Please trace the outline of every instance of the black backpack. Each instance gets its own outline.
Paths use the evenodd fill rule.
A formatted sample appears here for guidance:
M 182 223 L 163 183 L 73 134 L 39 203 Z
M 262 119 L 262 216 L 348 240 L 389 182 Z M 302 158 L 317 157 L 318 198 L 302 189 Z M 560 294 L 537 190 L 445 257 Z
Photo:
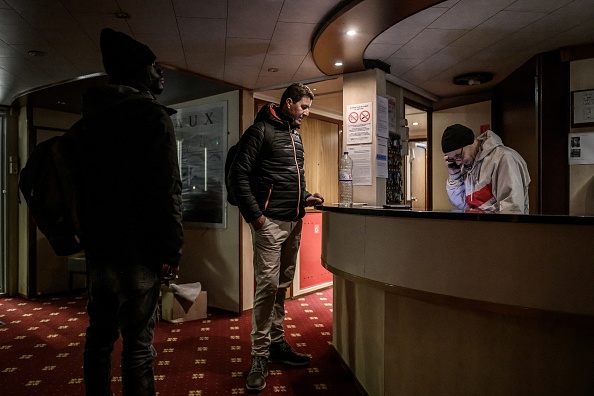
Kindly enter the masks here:
M 81 162 L 79 157 L 75 135 L 76 131 L 83 122 L 79 121 L 72 126 L 64 135 L 51 138 L 36 145 L 23 168 L 20 172 L 18 186 L 23 195 L 32 216 L 37 226 L 46 237 L 57 256 L 66 256 L 80 252 L 83 248 L 78 215 L 81 202 L 81 194 L 79 190 L 81 186 Z
M 238 142 L 230 147 L 227 153 L 225 164 L 225 184 L 227 195 L 227 202 L 233 206 L 237 206 L 237 202 L 230 189 L 228 177 L 230 168 L 233 161 L 236 155 L 239 144 Z M 274 138 L 274 131 L 270 128 L 266 128 L 264 125 L 264 137 L 263 142 L 257 159 L 258 167 L 260 162 L 263 154 L 268 152 Z

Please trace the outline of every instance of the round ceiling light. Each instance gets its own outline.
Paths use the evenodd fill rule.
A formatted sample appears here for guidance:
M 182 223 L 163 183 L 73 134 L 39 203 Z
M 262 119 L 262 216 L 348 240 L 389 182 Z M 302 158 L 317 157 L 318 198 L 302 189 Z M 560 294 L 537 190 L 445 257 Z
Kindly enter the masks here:
M 473 73 L 469 73 L 457 76 L 453 78 L 453 83 L 457 85 L 478 85 L 483 84 L 489 82 L 493 79 L 493 73 L 487 72 L 477 72 Z

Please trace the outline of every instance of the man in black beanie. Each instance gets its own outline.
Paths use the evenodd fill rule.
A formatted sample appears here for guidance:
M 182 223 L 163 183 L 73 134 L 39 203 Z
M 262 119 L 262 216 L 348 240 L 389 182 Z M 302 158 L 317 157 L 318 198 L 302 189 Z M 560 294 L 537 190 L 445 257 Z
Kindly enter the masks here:
M 87 395 L 111 396 L 111 356 L 114 344 L 121 334 L 123 340 L 121 362 L 123 395 L 155 395 L 153 361 L 156 354 L 153 341 L 161 279 L 165 276 L 176 277 L 183 243 L 183 230 L 181 220 L 181 185 L 177 155 L 177 145 L 170 115 L 175 112 L 157 102 L 154 95 L 162 92 L 164 81 L 161 70 L 154 65 L 156 57 L 148 47 L 125 34 L 108 29 L 102 29 L 100 40 L 104 66 L 109 78 L 109 85 L 89 89 L 83 96 L 83 117 L 81 130 L 78 136 L 83 161 L 84 187 L 84 200 L 81 220 L 89 278 L 88 325 L 84 353 L 84 378 Z
M 458 208 L 499 213 L 529 214 L 529 205 L 528 188 L 530 181 L 527 165 L 519 153 L 512 149 L 503 145 L 501 138 L 492 131 L 487 131 L 475 138 L 474 134 L 471 129 L 460 124 L 448 126 L 442 136 L 442 149 L 449 176 L 446 187 L 450 203 Z

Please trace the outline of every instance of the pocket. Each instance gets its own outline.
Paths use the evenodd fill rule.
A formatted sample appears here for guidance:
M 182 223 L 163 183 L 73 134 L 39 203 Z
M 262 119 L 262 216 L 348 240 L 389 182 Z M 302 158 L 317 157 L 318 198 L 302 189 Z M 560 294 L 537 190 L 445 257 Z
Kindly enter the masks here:
M 265 216 L 265 220 L 263 224 L 258 231 L 254 229 L 254 230 L 256 234 L 262 234 L 264 230 L 266 230 L 270 223 L 270 219 L 269 218 Z

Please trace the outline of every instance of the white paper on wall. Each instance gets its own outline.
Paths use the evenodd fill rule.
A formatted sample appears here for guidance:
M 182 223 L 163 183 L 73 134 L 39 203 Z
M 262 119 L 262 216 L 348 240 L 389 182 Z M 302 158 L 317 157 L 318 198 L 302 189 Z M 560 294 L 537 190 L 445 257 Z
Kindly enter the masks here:
M 367 103 L 347 105 L 347 120 L 346 124 L 347 144 L 355 144 L 372 143 L 373 138 L 372 131 L 372 102 Z
M 353 162 L 353 185 L 372 185 L 372 160 L 371 156 L 372 150 L 371 144 L 364 145 L 347 146 L 347 150 Z
M 569 145 L 568 143 L 569 151 L 568 156 L 570 165 L 587 164 L 594 164 L 594 132 L 581 132 L 579 133 L 570 133 L 569 136 Z

